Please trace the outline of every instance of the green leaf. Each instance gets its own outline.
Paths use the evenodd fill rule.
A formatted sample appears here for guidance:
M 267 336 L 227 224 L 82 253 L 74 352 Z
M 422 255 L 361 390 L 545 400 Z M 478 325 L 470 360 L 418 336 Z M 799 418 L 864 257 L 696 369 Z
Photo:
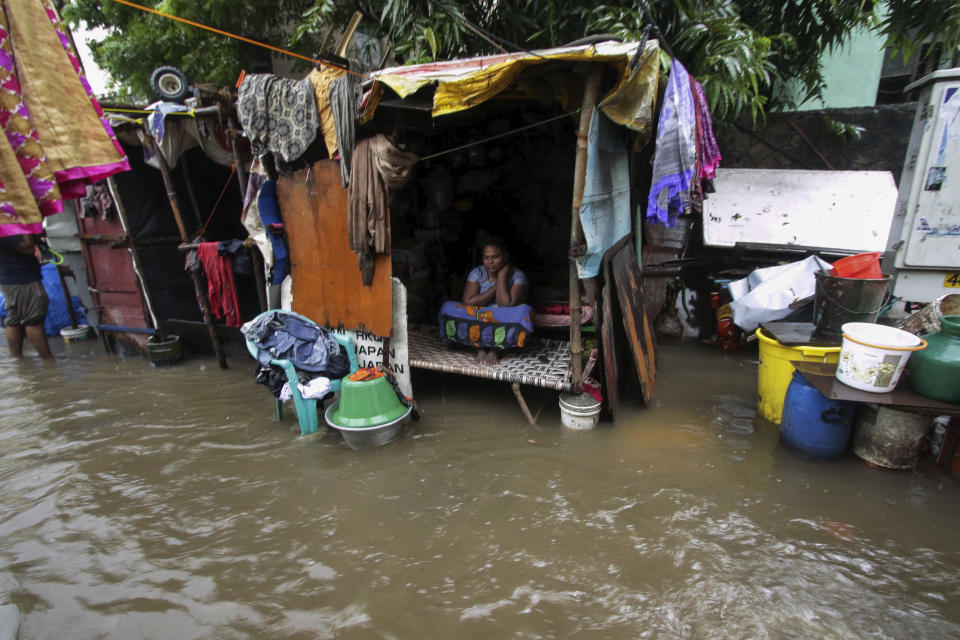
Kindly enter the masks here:
M 428 27 L 424 29 L 424 37 L 430 47 L 432 59 L 436 59 L 437 57 L 439 48 L 435 32 L 432 28 Z

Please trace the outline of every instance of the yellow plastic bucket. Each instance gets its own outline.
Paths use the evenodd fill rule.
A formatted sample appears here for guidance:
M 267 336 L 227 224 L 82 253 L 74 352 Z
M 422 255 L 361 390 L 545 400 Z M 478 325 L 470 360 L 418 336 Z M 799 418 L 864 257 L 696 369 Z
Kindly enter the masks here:
M 800 361 L 838 363 L 841 347 L 820 347 L 805 345 L 788 347 L 781 344 L 759 328 L 755 332 L 759 342 L 759 360 L 757 410 L 761 417 L 780 425 L 786 391 L 792 378 L 794 368 L 791 362 Z

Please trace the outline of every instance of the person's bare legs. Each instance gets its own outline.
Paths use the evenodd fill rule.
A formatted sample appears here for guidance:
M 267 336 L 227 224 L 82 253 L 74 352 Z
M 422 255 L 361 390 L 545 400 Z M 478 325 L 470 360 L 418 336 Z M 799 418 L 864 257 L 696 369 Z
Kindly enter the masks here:
M 24 335 L 23 328 L 19 326 L 7 326 L 5 330 L 6 337 L 9 347 L 11 358 L 23 358 L 23 341 Z
M 53 356 L 42 324 L 24 327 L 27 339 L 33 344 L 41 358 L 48 359 L 54 358 Z M 21 353 L 22 356 L 22 348 Z
M 473 359 L 475 363 L 480 364 L 484 362 L 487 356 L 487 350 L 480 348 L 478 348 L 475 354 Z
M 497 365 L 499 360 L 497 350 L 495 349 L 491 349 L 487 351 L 485 356 L 483 360 L 483 364 L 492 366 Z

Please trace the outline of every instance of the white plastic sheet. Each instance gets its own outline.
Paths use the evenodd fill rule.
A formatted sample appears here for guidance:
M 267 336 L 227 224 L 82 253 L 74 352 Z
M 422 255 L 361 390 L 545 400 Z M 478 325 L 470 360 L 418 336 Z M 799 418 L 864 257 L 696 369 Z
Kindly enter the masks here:
M 794 310 L 789 307 L 793 303 L 815 295 L 815 273 L 821 269 L 830 270 L 833 266 L 815 255 L 801 261 L 755 270 L 746 278 L 730 283 L 729 289 L 735 300 L 730 303 L 734 323 L 745 331 L 754 331 L 760 323 L 777 320 L 786 317 Z

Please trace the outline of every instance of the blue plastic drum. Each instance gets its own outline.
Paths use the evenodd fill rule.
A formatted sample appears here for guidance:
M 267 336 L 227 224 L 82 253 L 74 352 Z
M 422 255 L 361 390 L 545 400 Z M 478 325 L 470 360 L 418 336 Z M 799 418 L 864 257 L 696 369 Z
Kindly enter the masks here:
M 856 402 L 833 400 L 825 397 L 802 376 L 795 371 L 786 393 L 780 432 L 780 440 L 782 444 L 795 453 L 803 457 L 816 460 L 827 460 L 839 457 L 845 453 L 849 445 L 856 408 Z

